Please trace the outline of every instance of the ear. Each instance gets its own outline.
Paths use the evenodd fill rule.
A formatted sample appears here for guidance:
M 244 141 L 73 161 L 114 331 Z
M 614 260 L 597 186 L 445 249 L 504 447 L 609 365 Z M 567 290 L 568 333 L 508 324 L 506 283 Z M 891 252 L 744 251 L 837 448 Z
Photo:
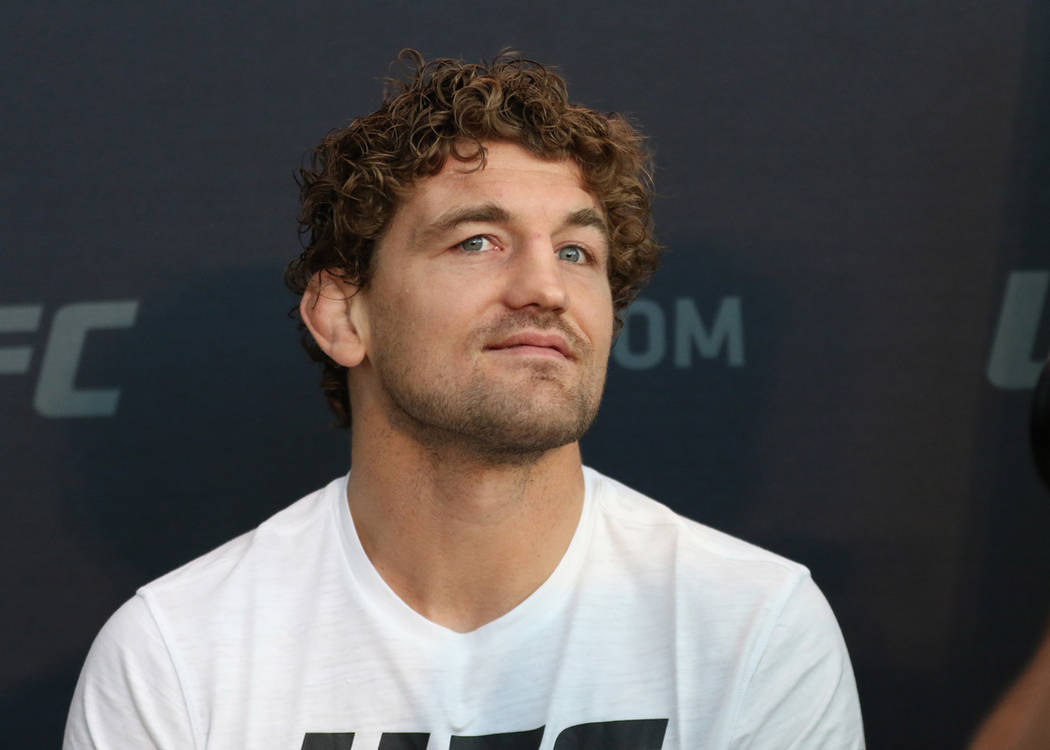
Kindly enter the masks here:
M 318 346 L 337 363 L 349 367 L 360 365 L 367 353 L 368 331 L 366 306 L 361 288 L 348 282 L 342 277 L 327 270 L 314 274 L 301 300 L 299 308 L 301 317 Z

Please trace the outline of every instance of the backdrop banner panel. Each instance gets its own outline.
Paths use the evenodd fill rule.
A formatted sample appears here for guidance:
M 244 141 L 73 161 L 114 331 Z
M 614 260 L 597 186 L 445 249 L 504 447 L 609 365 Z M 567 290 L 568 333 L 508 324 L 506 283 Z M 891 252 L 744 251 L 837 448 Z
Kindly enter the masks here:
M 391 61 L 402 47 L 478 61 L 509 46 L 564 72 L 575 101 L 625 114 L 648 134 L 656 159 L 658 237 L 668 250 L 663 269 L 632 307 L 614 351 L 603 410 L 583 445 L 586 462 L 694 518 L 806 564 L 834 607 L 854 661 L 870 747 L 960 747 L 1036 646 L 1050 611 L 1050 498 L 1035 475 L 1027 443 L 1028 409 L 1037 372 L 1050 350 L 1050 9 L 1046 3 L 768 3 L 492 2 L 482 10 L 457 2 L 354 4 L 268 1 L 251 5 L 26 3 L 8 9 L 0 31 L 5 115 L 0 121 L 0 415 L 5 659 L 0 660 L 0 707 L 8 746 L 57 747 L 79 667 L 99 626 L 138 586 L 248 529 L 349 467 L 347 436 L 333 427 L 288 311 L 296 302 L 282 285 L 283 266 L 297 253 L 295 169 L 325 132 L 375 108 Z

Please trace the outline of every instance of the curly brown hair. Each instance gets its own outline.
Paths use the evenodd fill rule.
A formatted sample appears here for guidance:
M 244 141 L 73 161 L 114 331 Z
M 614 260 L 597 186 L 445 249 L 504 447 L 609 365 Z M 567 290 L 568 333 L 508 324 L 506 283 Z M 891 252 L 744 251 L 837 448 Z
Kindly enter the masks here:
M 470 64 L 451 59 L 426 60 L 415 50 L 402 50 L 397 59 L 412 64 L 415 72 L 405 80 L 389 80 L 380 109 L 328 134 L 312 153 L 309 166 L 299 169 L 300 199 L 299 227 L 304 249 L 286 268 L 285 283 L 301 297 L 315 274 L 326 269 L 359 287 L 367 287 L 372 276 L 376 243 L 416 181 L 439 173 L 449 157 L 485 166 L 484 141 L 510 141 L 547 160 L 571 159 L 580 167 L 586 188 L 595 196 L 604 212 L 610 240 L 609 279 L 618 328 L 622 314 L 657 267 L 661 251 L 652 234 L 650 160 L 641 136 L 620 114 L 602 114 L 569 102 L 565 82 L 557 73 L 514 53 L 503 53 L 490 63 Z M 350 404 L 345 368 L 324 354 L 300 320 L 303 346 L 313 359 L 323 363 L 322 390 L 341 427 L 350 427 Z

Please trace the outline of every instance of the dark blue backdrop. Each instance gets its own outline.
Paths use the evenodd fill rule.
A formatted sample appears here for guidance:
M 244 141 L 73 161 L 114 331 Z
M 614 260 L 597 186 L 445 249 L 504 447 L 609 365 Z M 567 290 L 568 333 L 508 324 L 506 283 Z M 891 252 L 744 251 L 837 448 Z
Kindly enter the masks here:
M 509 45 L 562 69 L 575 100 L 628 113 L 650 136 L 657 160 L 657 224 L 669 251 L 663 272 L 634 309 L 614 359 L 605 406 L 584 447 L 587 461 L 689 515 L 808 564 L 838 614 L 854 660 L 871 747 L 958 747 L 1032 649 L 1050 608 L 1050 499 L 1039 486 L 1026 448 L 1026 416 L 1037 365 L 1050 349 L 1050 5 L 1012 0 L 785 4 L 759 0 L 712 4 L 450 2 L 364 4 L 306 1 L 245 6 L 45 3 L 8 8 L 0 32 L 4 117 L 0 119 L 0 378 L 4 659 L 0 661 L 0 710 L 10 746 L 56 746 L 77 671 L 95 631 L 136 586 L 238 533 L 347 468 L 346 437 L 333 429 L 286 312 L 294 302 L 280 284 L 283 266 L 296 251 L 294 166 L 323 133 L 378 104 L 379 79 L 400 47 L 477 60 Z

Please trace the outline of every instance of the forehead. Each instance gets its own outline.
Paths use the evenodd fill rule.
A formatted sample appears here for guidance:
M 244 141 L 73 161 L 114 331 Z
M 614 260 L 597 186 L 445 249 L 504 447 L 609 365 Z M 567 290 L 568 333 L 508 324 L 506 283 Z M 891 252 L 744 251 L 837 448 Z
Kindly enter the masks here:
M 551 209 L 560 206 L 566 213 L 586 207 L 597 208 L 597 202 L 585 188 L 582 171 L 572 159 L 545 159 L 535 156 L 516 144 L 501 142 L 485 142 L 486 157 L 483 165 L 479 159 L 464 162 L 450 156 L 439 173 L 416 182 L 402 206 L 426 212 L 446 210 L 450 203 L 472 201 L 481 198 L 496 201 L 510 201 L 534 205 L 549 204 Z M 568 199 L 573 205 L 563 205 Z

